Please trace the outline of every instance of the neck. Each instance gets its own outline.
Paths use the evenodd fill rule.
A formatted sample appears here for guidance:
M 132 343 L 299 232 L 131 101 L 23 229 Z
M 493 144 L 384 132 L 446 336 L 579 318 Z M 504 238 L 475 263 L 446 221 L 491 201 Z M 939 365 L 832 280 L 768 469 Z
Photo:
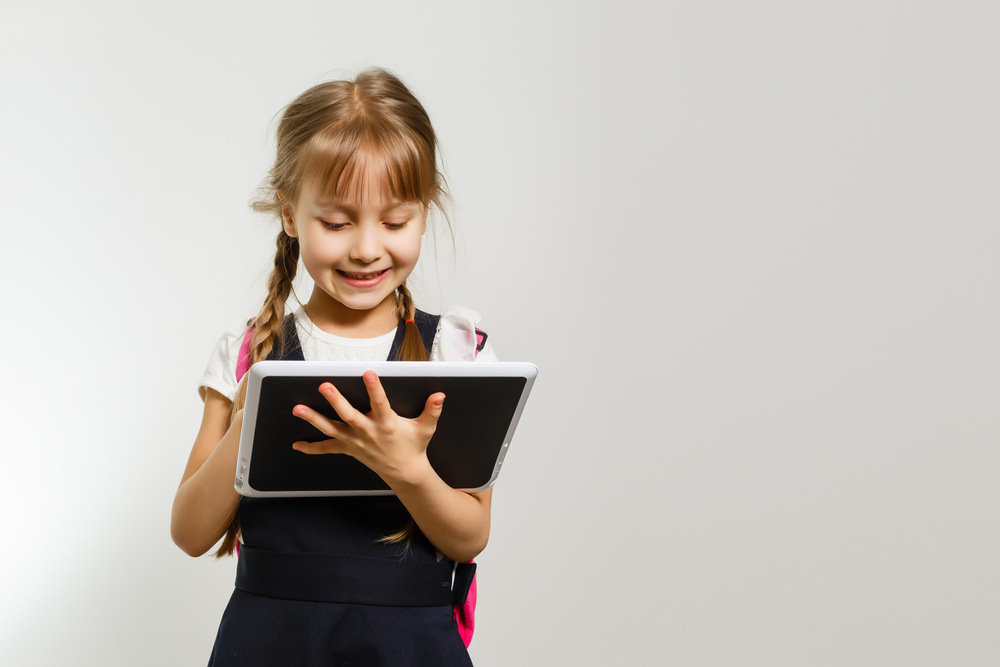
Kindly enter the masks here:
M 309 300 L 304 306 L 306 313 L 315 326 L 330 334 L 351 338 L 370 338 L 379 336 L 396 329 L 399 321 L 397 307 L 397 299 L 395 293 L 389 295 L 375 307 L 367 310 L 354 310 L 347 307 L 315 286 Z

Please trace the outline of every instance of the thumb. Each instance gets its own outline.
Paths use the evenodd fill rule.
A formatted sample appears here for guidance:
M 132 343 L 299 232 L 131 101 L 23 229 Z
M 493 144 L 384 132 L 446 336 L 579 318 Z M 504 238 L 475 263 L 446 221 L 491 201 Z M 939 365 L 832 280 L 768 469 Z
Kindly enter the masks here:
M 417 420 L 421 425 L 430 430 L 431 434 L 436 430 L 437 423 L 443 410 L 443 403 L 445 398 L 445 394 L 438 392 L 428 397 L 425 407 L 423 411 Z

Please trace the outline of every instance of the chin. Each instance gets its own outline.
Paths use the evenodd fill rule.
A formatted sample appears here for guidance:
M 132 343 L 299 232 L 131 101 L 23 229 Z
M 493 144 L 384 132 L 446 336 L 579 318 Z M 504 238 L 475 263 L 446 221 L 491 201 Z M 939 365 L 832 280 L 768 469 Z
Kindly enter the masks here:
M 368 297 L 350 297 L 342 299 L 337 299 L 346 307 L 352 310 L 361 311 L 371 310 L 382 304 L 389 295 L 385 295 Z

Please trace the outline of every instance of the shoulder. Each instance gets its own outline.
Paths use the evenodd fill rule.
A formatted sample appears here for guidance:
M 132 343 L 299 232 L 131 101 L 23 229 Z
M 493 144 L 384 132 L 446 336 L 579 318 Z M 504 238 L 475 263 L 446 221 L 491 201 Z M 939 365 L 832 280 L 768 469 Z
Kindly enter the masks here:
M 238 384 L 236 380 L 236 370 L 239 352 L 245 335 L 248 329 L 248 322 L 246 318 L 239 318 L 233 322 L 219 338 L 213 348 L 204 373 L 199 383 L 199 392 L 204 400 L 205 388 L 212 388 L 230 400 L 234 400 Z
M 453 306 L 444 312 L 440 318 L 430 357 L 431 361 L 471 361 L 483 362 L 498 361 L 488 333 L 479 328 L 481 317 L 477 311 L 459 306 Z

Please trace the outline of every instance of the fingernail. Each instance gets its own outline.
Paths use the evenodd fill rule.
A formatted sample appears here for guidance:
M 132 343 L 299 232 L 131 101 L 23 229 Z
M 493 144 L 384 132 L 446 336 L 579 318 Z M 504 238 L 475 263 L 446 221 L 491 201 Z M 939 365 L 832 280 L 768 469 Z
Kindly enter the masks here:
M 443 399 L 442 399 L 435 402 L 434 401 L 433 407 L 438 408 L 440 408 L 443 404 Z

